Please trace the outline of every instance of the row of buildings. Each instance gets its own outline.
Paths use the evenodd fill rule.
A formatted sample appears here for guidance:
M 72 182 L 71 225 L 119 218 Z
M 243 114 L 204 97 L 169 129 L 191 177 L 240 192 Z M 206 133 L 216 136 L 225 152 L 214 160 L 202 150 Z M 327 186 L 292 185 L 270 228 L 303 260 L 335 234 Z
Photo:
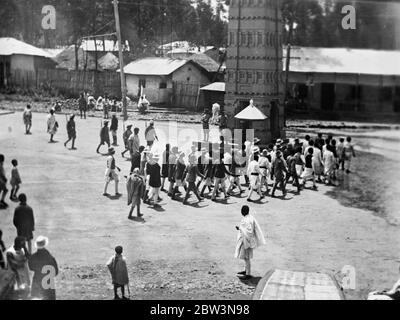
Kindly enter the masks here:
M 228 45 L 225 51 L 212 47 L 194 47 L 183 41 L 160 46 L 154 57 L 139 59 L 128 64 L 124 68 L 129 95 L 136 96 L 143 92 L 153 104 L 164 104 L 168 106 L 179 104 L 200 110 L 205 106 L 209 107 L 213 102 L 218 102 L 224 106 L 231 127 L 246 129 L 255 129 L 257 135 L 267 141 L 284 135 L 285 112 L 282 102 L 287 88 L 290 94 L 287 106 L 292 112 L 307 114 L 314 113 L 333 115 L 353 115 L 371 120 L 385 117 L 394 120 L 400 120 L 400 51 L 366 50 L 342 48 L 313 48 L 299 47 L 291 49 L 288 89 L 285 84 L 286 50 L 282 42 L 282 20 L 278 1 L 269 0 L 250 5 L 239 1 L 231 1 L 229 16 Z M 9 38 L 2 38 L 0 42 L 0 85 L 6 85 L 14 69 L 27 69 L 33 72 L 38 68 L 53 68 L 75 69 L 75 50 L 68 54 L 68 48 L 54 57 L 49 52 Z M 103 45 L 95 43 L 95 65 L 97 70 L 108 70 L 107 64 L 113 72 L 117 72 L 118 62 L 115 53 L 116 47 L 107 48 L 107 44 L 103 41 Z M 254 100 L 255 105 L 267 116 L 266 120 L 256 122 L 234 119 L 236 115 L 248 105 L 250 99 Z M 87 43 L 81 47 L 79 61 L 84 69 L 93 64 L 93 56 L 88 48 L 93 48 L 93 44 Z M 178 103 L 175 97 L 189 97 Z

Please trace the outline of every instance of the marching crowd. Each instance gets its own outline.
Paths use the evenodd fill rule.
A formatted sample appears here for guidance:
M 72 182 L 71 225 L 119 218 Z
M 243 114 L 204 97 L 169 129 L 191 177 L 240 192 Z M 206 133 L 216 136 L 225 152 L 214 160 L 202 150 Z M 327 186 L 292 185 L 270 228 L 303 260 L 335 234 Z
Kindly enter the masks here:
M 312 188 L 317 189 L 317 182 L 334 186 L 338 176 L 338 171 L 342 170 L 349 174 L 351 162 L 356 155 L 350 137 L 340 138 L 338 143 L 331 135 L 325 138 L 320 134 L 313 140 L 308 134 L 303 142 L 296 138 L 292 141 L 279 139 L 262 150 L 258 145 L 260 141 L 256 138 L 252 141 L 247 141 L 241 146 L 226 144 L 222 136 L 217 150 L 212 147 L 198 147 L 205 143 L 198 144 L 194 143 L 190 152 L 186 153 L 176 146 L 166 145 L 162 156 L 152 151 L 152 146 L 157 136 L 152 121 L 145 134 L 147 146 L 141 146 L 138 127 L 131 135 L 130 125 L 124 135 L 125 149 L 124 154 L 129 150 L 131 157 L 131 173 L 127 180 L 128 196 L 128 205 L 131 205 L 130 218 L 135 207 L 137 208 L 137 215 L 141 218 L 140 205 L 141 201 L 158 207 L 161 200 L 160 191 L 165 191 L 172 200 L 177 200 L 177 194 L 184 190 L 183 204 L 187 204 L 192 192 L 197 197 L 198 201 L 203 201 L 206 194 L 210 197 L 212 201 L 217 201 L 219 194 L 223 194 L 225 199 L 231 196 L 239 196 L 245 192 L 244 186 L 248 188 L 247 201 L 253 202 L 253 193 L 256 192 L 261 200 L 269 193 L 274 198 L 276 191 L 279 187 L 285 197 L 287 184 L 291 183 L 299 194 L 308 182 L 312 182 Z M 117 185 L 119 180 L 114 156 L 115 150 L 110 148 L 106 174 L 107 184 L 113 179 Z M 168 191 L 164 186 L 167 179 L 169 183 Z

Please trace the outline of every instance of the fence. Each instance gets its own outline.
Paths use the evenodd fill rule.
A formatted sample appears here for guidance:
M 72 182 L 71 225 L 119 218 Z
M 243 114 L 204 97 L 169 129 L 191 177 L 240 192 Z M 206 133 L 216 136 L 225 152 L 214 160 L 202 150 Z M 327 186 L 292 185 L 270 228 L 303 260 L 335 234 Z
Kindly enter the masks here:
M 199 84 L 188 83 L 180 82 L 173 82 L 173 98 L 172 102 L 174 107 L 183 107 L 186 109 L 197 110 L 200 105 L 200 89 L 201 85 Z
M 36 72 L 17 69 L 13 71 L 9 84 L 20 87 L 24 89 L 54 89 L 63 94 L 69 96 L 78 96 L 81 91 L 89 91 L 96 95 L 102 95 L 106 93 L 113 96 L 121 96 L 120 81 L 120 74 L 112 71 L 105 71 L 101 72 L 97 71 L 85 71 L 81 70 L 77 71 L 70 71 L 62 69 L 37 69 Z

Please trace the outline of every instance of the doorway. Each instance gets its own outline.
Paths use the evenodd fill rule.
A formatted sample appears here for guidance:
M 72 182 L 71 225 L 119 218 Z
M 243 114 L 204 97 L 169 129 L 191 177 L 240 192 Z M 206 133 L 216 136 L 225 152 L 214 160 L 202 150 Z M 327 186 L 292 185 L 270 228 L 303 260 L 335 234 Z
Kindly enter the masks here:
M 322 83 L 321 86 L 321 109 L 323 110 L 330 111 L 334 109 L 335 101 L 335 84 L 333 83 Z

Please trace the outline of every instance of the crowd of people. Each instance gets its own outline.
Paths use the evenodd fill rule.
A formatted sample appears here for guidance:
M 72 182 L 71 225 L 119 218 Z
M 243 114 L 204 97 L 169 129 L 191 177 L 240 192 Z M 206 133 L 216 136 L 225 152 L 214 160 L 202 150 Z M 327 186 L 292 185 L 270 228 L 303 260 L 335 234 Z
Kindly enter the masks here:
M 49 241 L 48 237 L 40 236 L 37 237 L 34 244 L 37 251 L 33 253 L 32 247 L 33 233 L 35 229 L 35 222 L 33 210 L 27 203 L 27 196 L 22 192 L 18 197 L 19 204 L 15 209 L 13 219 L 13 223 L 16 229 L 16 235 L 13 245 L 7 249 L 2 239 L 3 233 L 0 229 L 0 269 L 8 269 L 13 273 L 14 277 L 13 287 L 16 299 L 27 299 L 56 300 L 56 292 L 54 279 L 58 274 L 58 266 L 56 261 L 47 248 Z
M 300 193 L 307 183 L 312 182 L 312 188 L 317 190 L 317 182 L 335 186 L 339 171 L 350 173 L 351 162 L 355 155 L 351 137 L 340 138 L 339 142 L 331 136 L 324 137 L 319 133 L 313 140 L 308 134 L 302 142 L 297 138 L 292 141 L 279 139 L 262 150 L 258 145 L 260 140 L 256 138 L 252 141 L 247 141 L 241 146 L 232 146 L 224 142 L 224 138 L 220 137 L 219 152 L 205 147 L 199 148 L 194 142 L 190 152 L 186 153 L 176 146 L 166 145 L 162 156 L 151 150 L 156 133 L 152 122 L 147 133 L 152 130 L 153 136 L 149 138 L 146 133 L 147 146 L 141 146 L 138 127 L 132 134 L 130 125 L 124 135 L 126 150 L 122 153 L 130 152 L 132 164 L 129 176 L 127 180 L 129 204 L 137 208 L 138 217 L 142 216 L 140 209 L 140 200 L 157 207 L 161 200 L 160 191 L 165 191 L 172 200 L 178 200 L 177 195 L 184 190 L 183 204 L 187 204 L 192 193 L 202 202 L 207 194 L 214 201 L 218 201 L 220 193 L 224 195 L 224 200 L 231 196 L 241 196 L 248 188 L 247 201 L 254 202 L 253 196 L 256 192 L 261 200 L 268 194 L 275 198 L 277 188 L 281 190 L 284 197 L 287 193 L 286 188 L 290 182 L 296 189 L 296 193 Z M 107 184 L 111 179 L 118 183 L 114 154 L 115 150 L 110 147 L 110 157 L 107 161 L 107 170 L 106 174 Z M 165 181 L 169 181 L 169 189 L 165 189 Z M 133 214 L 131 209 L 129 217 Z
M 167 143 L 163 152 L 159 154 L 155 145 L 158 139 L 154 121 L 150 121 L 143 134 L 145 143 L 142 142 L 140 129 L 128 123 L 122 135 L 124 147 L 121 153 L 123 159 L 128 152 L 132 166 L 126 176 L 127 203 L 130 208 L 128 218 L 144 221 L 141 206 L 142 202 L 157 208 L 162 201 L 161 192 L 165 192 L 167 196 L 176 201 L 182 198 L 183 205 L 188 205 L 193 193 L 199 202 L 208 197 L 213 201 L 223 201 L 232 196 L 240 197 L 247 192 L 247 201 L 254 202 L 253 193 L 258 194 L 260 200 L 269 195 L 274 198 L 278 188 L 285 197 L 288 184 L 292 185 L 299 194 L 306 186 L 308 182 L 312 182 L 312 188 L 317 190 L 317 183 L 335 184 L 340 171 L 351 174 L 351 163 L 355 155 L 351 137 L 335 139 L 331 134 L 325 137 L 320 133 L 314 137 L 306 135 L 302 141 L 298 138 L 294 139 L 278 139 L 264 148 L 260 148 L 260 140 L 255 138 L 240 145 L 226 142 L 223 133 L 227 128 L 224 114 L 213 110 L 213 114 L 219 124 L 221 136 L 218 145 L 208 143 L 209 137 L 206 133 L 203 141 L 194 142 L 190 151 Z M 38 285 L 45 275 L 41 271 L 44 264 L 53 266 L 57 276 L 58 270 L 56 261 L 47 250 L 48 238 L 41 236 L 34 241 L 38 252 L 32 254 L 32 242 L 35 223 L 32 210 L 27 204 L 26 194 L 18 194 L 22 182 L 18 170 L 18 161 L 13 158 L 10 183 L 12 187 L 10 197 L 11 201 L 19 201 L 19 205 L 15 210 L 14 219 L 17 235 L 13 246 L 6 250 L 4 244 L 0 242 L 1 255 L 0 266 L 9 268 L 16 274 L 16 286 L 28 296 L 44 299 L 55 299 L 55 289 Z M 115 182 L 115 195 L 120 198 L 119 187 L 121 169 L 117 166 L 116 151 L 118 144 L 119 119 L 114 112 L 111 119 L 105 115 L 100 133 L 100 142 L 96 151 L 106 144 L 108 148 L 106 163 L 105 180 L 103 195 L 108 196 L 108 187 L 111 182 Z M 242 206 L 243 219 L 237 228 L 239 233 L 235 257 L 245 261 L 245 271 L 238 273 L 245 279 L 250 277 L 250 260 L 253 254 L 252 250 L 265 243 L 263 234 L 248 206 Z M 107 264 L 112 276 L 115 298 L 120 299 L 116 290 L 121 289 L 123 299 L 126 298 L 124 288 L 129 281 L 126 269 L 126 262 L 122 254 L 122 247 L 118 246 L 115 254 Z M 4 209 L 9 205 L 4 201 L 7 193 L 7 176 L 3 167 L 5 156 L 0 154 L 0 204 Z M 47 130 L 53 143 L 58 127 L 55 110 L 51 108 L 47 120 Z M 75 125 L 75 115 L 71 115 L 67 122 L 68 139 L 63 146 L 72 141 L 71 150 L 75 149 L 76 130 Z M 32 109 L 28 105 L 23 114 L 26 135 L 30 133 L 32 122 Z M 205 112 L 202 120 L 204 129 L 209 129 L 208 123 L 212 118 L 211 112 Z M 31 282 L 30 275 L 31 270 L 34 274 Z M 135 208 L 137 217 L 133 218 Z M 83 111 L 81 117 L 86 118 Z

